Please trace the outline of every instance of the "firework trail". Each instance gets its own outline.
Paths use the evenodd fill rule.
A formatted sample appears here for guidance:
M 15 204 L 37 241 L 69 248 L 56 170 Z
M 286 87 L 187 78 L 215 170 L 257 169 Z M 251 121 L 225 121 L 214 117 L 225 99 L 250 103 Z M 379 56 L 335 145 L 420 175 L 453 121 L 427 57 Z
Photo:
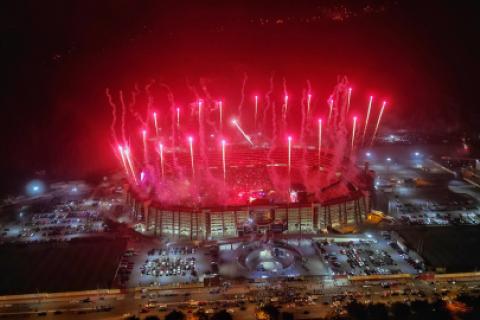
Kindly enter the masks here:
M 180 174 L 182 177 L 183 170 L 178 166 L 176 154 L 177 138 L 177 133 L 176 118 L 177 108 L 175 104 L 175 100 L 174 95 L 172 91 L 169 86 L 163 83 L 158 84 L 167 91 L 167 98 L 169 102 L 170 106 L 171 125 L 171 129 L 172 147 L 171 149 L 173 166 Z
M 305 185 L 308 178 L 307 171 L 308 171 L 306 159 L 305 158 L 307 149 L 307 145 L 305 139 L 306 124 L 307 116 L 306 111 L 306 107 L 305 103 L 308 98 L 305 88 L 302 92 L 301 109 L 302 117 L 301 121 L 300 140 L 300 144 L 302 152 L 301 163 L 301 168 L 300 172 L 302 177 L 303 184 Z M 308 104 L 308 99 L 307 102 Z
M 311 104 L 312 92 L 312 88 L 310 80 L 306 80 L 307 87 L 308 101 L 307 116 L 308 118 L 311 114 Z
M 237 129 L 248 143 L 252 146 L 254 146 L 254 144 L 251 139 L 245 132 L 238 123 L 236 119 L 234 119 L 233 118 L 232 123 Z
M 333 109 L 334 101 L 332 96 L 331 95 L 328 99 L 328 103 L 329 109 L 328 116 L 327 125 L 330 125 L 332 117 L 333 111 Z
M 241 91 L 241 97 L 240 102 L 238 108 L 238 120 L 241 121 L 242 119 L 242 114 L 243 106 L 245 99 L 245 93 L 246 85 L 248 78 L 246 71 L 244 74 L 242 86 Z
M 273 134 L 272 139 L 272 150 L 273 148 L 277 142 L 277 128 L 276 109 L 276 104 L 274 101 L 272 104 L 272 130 Z
M 128 103 L 128 108 L 131 109 L 136 105 L 136 101 L 137 97 L 140 93 L 140 92 L 138 89 L 138 87 L 135 87 L 135 91 L 134 89 L 131 93 L 131 98 L 129 104 Z M 123 104 L 122 107 L 122 135 L 125 135 L 124 132 L 126 129 L 126 122 L 125 118 L 126 116 L 127 110 L 123 110 Z M 126 143 L 126 139 L 124 136 L 124 140 Z
M 370 117 L 371 109 L 373 98 L 373 96 L 370 96 L 368 105 L 366 117 L 364 127 L 362 138 L 362 146 L 364 143 L 366 134 L 368 126 L 369 119 Z
M 269 82 L 269 89 L 265 95 L 265 99 L 266 103 L 265 102 L 265 107 L 263 110 L 263 115 L 262 126 L 263 126 L 262 130 L 265 131 L 267 127 L 267 112 L 269 111 L 271 103 L 271 94 L 273 93 L 274 87 L 274 72 L 272 72 Z
M 220 132 L 223 132 L 223 102 L 221 99 L 218 103 L 219 117 L 219 128 Z
M 122 143 L 125 143 L 126 141 L 125 122 L 126 111 L 126 107 L 124 99 L 123 91 L 121 89 L 119 92 L 119 97 L 121 105 L 121 129 L 122 139 Z
M 145 87 L 145 91 L 147 95 L 147 104 L 146 117 L 147 121 L 152 113 L 152 109 L 154 102 L 154 98 L 151 92 L 151 87 L 155 84 L 155 80 L 151 80 Z
M 109 104 L 111 108 L 112 114 L 112 121 L 110 126 L 111 136 L 112 140 L 113 140 L 115 145 L 119 144 L 118 143 L 117 135 L 116 134 L 115 127 L 117 119 L 116 114 L 116 105 L 113 101 L 113 99 L 108 88 L 106 88 L 106 95 L 108 99 Z
M 200 86 L 201 89 L 205 97 L 204 102 L 208 102 L 209 103 L 213 102 L 214 99 L 212 98 L 210 93 L 209 92 L 207 85 L 207 79 L 205 78 L 200 78 L 199 82 Z
M 207 125 L 212 128 L 218 133 L 218 129 L 216 125 L 216 122 L 211 120 L 210 116 L 212 112 L 216 110 L 217 103 L 215 102 L 210 93 L 207 86 L 207 79 L 205 78 L 201 78 L 199 82 L 200 84 L 201 89 L 205 97 L 203 100 L 204 110 L 203 108 L 204 114 L 204 120 Z
M 301 107 L 301 121 L 300 138 L 300 142 L 303 146 L 305 144 L 304 142 L 306 126 L 307 115 L 306 110 L 306 101 L 308 104 L 308 98 L 305 88 L 302 92 Z
M 285 131 L 287 126 L 286 119 L 287 119 L 288 109 L 288 94 L 286 82 L 286 78 L 284 76 L 283 81 L 283 88 L 284 98 L 284 102 L 282 106 L 282 121 L 283 131 Z
M 141 115 L 134 109 L 135 105 L 134 103 L 130 104 L 129 105 L 129 111 L 140 123 L 142 127 L 147 127 L 147 125 L 146 121 L 144 121 Z M 135 86 L 135 90 L 133 94 L 133 95 L 137 96 L 136 95 L 140 94 L 140 90 L 136 84 Z
M 188 78 L 186 78 L 186 85 L 189 91 L 194 95 L 195 99 L 195 103 L 191 104 L 191 116 L 194 116 L 197 112 L 198 110 L 197 105 L 198 107 L 197 103 L 199 100 L 203 100 L 201 96 L 199 94 L 197 90 L 194 86 L 190 84 L 190 82 Z
M 352 89 L 350 86 L 348 89 L 347 103 L 346 112 L 347 114 L 350 108 L 351 99 Z
M 372 137 L 370 145 L 371 146 L 373 145 L 375 138 L 377 134 L 378 130 L 381 120 L 386 105 L 386 101 L 383 101 L 382 105 L 377 121 Z
M 333 123 L 331 124 L 332 128 L 329 132 L 330 145 L 335 148 L 333 149 L 331 161 L 331 169 L 327 174 L 326 179 L 326 183 L 332 183 L 336 178 L 336 174 L 339 170 L 341 168 L 348 145 L 347 139 L 347 132 L 344 119 L 342 118 L 343 111 L 346 107 L 346 101 L 348 86 L 348 81 L 346 77 L 340 78 L 339 76 L 337 84 L 334 89 L 331 96 L 333 99 Z
M 257 130 L 257 126 L 258 110 L 258 95 L 255 95 L 254 98 L 255 103 L 254 108 L 254 129 Z
M 186 79 L 186 83 L 187 87 L 194 95 L 196 99 L 195 103 L 191 104 L 191 111 L 192 109 L 191 115 L 194 116 L 195 114 L 198 116 L 199 144 L 200 151 L 199 153 L 203 163 L 202 164 L 208 169 L 208 161 L 205 149 L 205 139 L 204 116 L 204 108 L 203 103 L 204 99 L 198 93 L 197 89 L 189 83 L 188 79 Z
M 354 146 L 356 130 L 357 122 L 357 118 L 355 115 L 353 118 L 352 139 L 351 142 L 351 152 L 355 151 L 354 150 Z

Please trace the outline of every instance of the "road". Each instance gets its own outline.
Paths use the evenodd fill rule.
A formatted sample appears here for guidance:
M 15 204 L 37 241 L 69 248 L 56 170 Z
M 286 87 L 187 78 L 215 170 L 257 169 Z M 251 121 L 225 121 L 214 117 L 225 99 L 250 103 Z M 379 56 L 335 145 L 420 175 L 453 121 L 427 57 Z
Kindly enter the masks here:
M 150 302 L 158 306 L 150 309 L 146 315 L 154 314 L 163 315 L 170 310 L 179 309 L 186 313 L 194 311 L 197 307 L 188 307 L 195 301 L 202 301 L 204 310 L 228 307 L 233 310 L 235 319 L 255 319 L 254 310 L 259 303 L 271 301 L 283 296 L 287 293 L 291 293 L 291 302 L 297 300 L 295 306 L 290 305 L 284 309 L 296 313 L 296 319 L 312 319 L 332 313 L 343 302 L 337 301 L 354 297 L 363 302 L 385 302 L 404 301 L 412 299 L 421 299 L 425 296 L 431 298 L 439 295 L 449 298 L 454 298 L 459 292 L 473 292 L 477 294 L 480 289 L 480 278 L 456 283 L 446 282 L 437 282 L 433 283 L 422 280 L 417 280 L 405 282 L 396 282 L 388 288 L 377 282 L 350 282 L 343 285 L 336 283 L 294 281 L 288 282 L 269 282 L 262 284 L 253 284 L 235 285 L 217 294 L 211 294 L 212 288 L 161 290 L 150 289 L 147 293 L 132 292 L 107 296 L 90 296 L 90 302 L 82 302 L 83 297 L 36 301 L 17 301 L 3 302 L 0 308 L 0 318 L 20 318 L 30 315 L 37 317 L 39 313 L 46 312 L 45 319 L 120 319 L 126 314 L 132 314 L 141 315 L 142 307 Z M 246 301 L 245 310 L 231 306 L 236 305 L 241 300 Z M 169 310 L 162 312 L 157 311 L 159 305 L 167 305 Z M 103 307 L 111 307 L 110 311 L 98 312 Z M 283 300 L 281 305 L 288 305 L 288 301 Z

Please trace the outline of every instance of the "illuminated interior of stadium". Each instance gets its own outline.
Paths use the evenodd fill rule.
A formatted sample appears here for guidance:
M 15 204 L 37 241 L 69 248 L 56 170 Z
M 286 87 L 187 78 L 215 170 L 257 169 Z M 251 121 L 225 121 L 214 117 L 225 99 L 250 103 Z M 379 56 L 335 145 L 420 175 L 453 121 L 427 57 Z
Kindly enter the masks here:
M 138 144 L 131 143 L 125 134 L 126 108 L 122 99 L 121 139 L 117 136 L 115 118 L 112 124 L 112 138 L 115 142 L 117 155 L 128 183 L 127 199 L 134 220 L 142 223 L 146 232 L 183 236 L 195 239 L 235 236 L 262 229 L 296 232 L 314 232 L 338 225 L 361 223 L 370 207 L 369 189 L 372 181 L 368 171 L 355 166 L 356 150 L 374 140 L 386 103 L 381 105 L 375 127 L 369 128 L 368 123 L 372 107 L 372 96 L 369 100 L 365 123 L 360 127 L 357 115 L 351 116 L 350 109 L 352 90 L 344 77 L 334 89 L 325 106 L 312 104 L 312 93 L 304 92 L 301 100 L 293 104 L 286 93 L 278 107 L 270 92 L 265 97 L 265 102 L 260 105 L 258 96 L 254 97 L 253 108 L 240 108 L 227 119 L 227 109 L 221 100 L 214 101 L 209 96 L 201 97 L 189 104 L 190 111 L 182 116 L 181 109 L 171 99 L 171 105 L 162 112 L 156 111 L 149 105 L 146 119 L 142 119 L 136 111 L 129 110 L 141 124 Z M 116 110 L 115 102 L 107 90 L 111 107 Z

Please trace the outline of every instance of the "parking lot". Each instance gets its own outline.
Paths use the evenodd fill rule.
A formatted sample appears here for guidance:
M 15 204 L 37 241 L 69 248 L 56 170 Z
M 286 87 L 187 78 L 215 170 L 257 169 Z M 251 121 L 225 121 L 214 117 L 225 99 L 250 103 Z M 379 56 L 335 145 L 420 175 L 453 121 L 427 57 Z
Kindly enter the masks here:
M 334 274 L 339 275 L 348 275 L 352 276 L 357 275 L 392 274 L 406 273 L 417 274 L 423 271 L 423 266 L 422 259 L 414 252 L 407 250 L 403 246 L 399 246 L 396 238 L 392 236 L 390 232 L 369 232 L 360 237 L 339 238 L 337 239 L 330 238 L 316 241 L 316 245 L 325 262 L 327 263 Z
M 391 215 L 397 224 L 414 225 L 430 225 L 434 226 L 449 225 L 478 225 L 480 221 L 480 193 L 477 189 L 445 169 L 433 159 L 446 150 L 433 148 L 408 146 L 395 146 L 395 148 L 379 147 L 364 152 L 362 160 L 368 161 L 371 169 L 376 172 L 374 208 Z
M 141 241 L 129 242 L 128 249 L 119 265 L 119 273 L 125 286 L 132 287 L 140 286 L 144 287 L 155 286 L 191 284 L 203 281 L 204 276 L 212 273 L 212 268 L 210 252 L 207 248 L 199 248 L 190 244 L 186 245 L 179 243 L 162 242 L 156 239 L 144 239 Z
M 106 231 L 106 227 L 100 210 L 98 210 L 97 202 L 89 200 L 69 201 L 52 205 L 47 204 L 43 207 L 41 212 L 37 212 L 34 208 L 28 208 L 20 209 L 15 220 L 3 224 L 0 233 L 0 242 L 37 242 L 67 240 L 77 237 L 93 235 Z

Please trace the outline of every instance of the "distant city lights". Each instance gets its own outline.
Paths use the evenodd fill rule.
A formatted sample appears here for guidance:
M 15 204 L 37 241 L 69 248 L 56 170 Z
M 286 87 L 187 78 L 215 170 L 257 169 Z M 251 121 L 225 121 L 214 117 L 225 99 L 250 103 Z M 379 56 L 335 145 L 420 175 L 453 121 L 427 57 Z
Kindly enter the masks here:
M 43 182 L 39 180 L 33 180 L 26 184 L 26 191 L 27 195 L 32 196 L 37 196 L 43 194 L 45 190 L 45 186 Z

